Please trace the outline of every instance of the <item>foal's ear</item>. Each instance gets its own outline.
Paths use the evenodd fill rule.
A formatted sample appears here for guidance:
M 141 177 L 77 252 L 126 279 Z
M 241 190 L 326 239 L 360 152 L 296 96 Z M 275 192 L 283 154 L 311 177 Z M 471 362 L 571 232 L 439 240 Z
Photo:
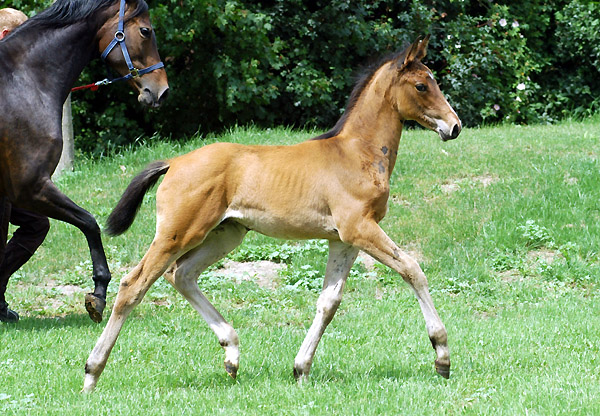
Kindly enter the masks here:
M 414 61 L 420 61 L 426 56 L 427 52 L 427 48 L 430 37 L 430 35 L 427 35 L 424 37 L 419 36 L 415 42 L 407 48 L 409 50 L 406 54 L 403 62 L 398 62 L 398 68 L 401 69 L 405 68 L 407 65 Z

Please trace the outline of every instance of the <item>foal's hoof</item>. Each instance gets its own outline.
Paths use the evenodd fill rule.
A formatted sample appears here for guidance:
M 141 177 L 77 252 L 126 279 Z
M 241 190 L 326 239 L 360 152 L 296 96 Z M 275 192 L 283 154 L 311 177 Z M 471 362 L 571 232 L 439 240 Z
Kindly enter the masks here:
M 299 385 L 302 385 L 308 382 L 309 376 L 307 372 L 301 371 L 298 369 L 294 367 L 293 371 L 293 375 Z
M 85 297 L 85 306 L 88 313 L 93 322 L 100 323 L 103 317 L 103 312 L 106 305 L 106 301 L 100 298 L 92 293 L 88 293 Z
M 435 364 L 435 366 L 436 372 L 444 378 L 449 380 L 450 372 L 450 364 L 445 364 L 439 363 L 436 359 Z
M 228 374 L 232 379 L 236 379 L 238 368 L 238 367 L 233 365 L 230 363 L 225 363 L 225 367 L 226 371 Z

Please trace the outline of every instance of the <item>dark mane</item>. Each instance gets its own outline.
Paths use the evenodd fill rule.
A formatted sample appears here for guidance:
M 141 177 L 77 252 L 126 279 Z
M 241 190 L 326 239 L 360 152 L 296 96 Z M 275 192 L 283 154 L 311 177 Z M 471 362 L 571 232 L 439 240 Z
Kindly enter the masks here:
M 387 63 L 393 60 L 403 60 L 408 51 L 407 46 L 401 51 L 392 53 L 386 55 L 365 68 L 358 74 L 357 81 L 350 95 L 344 113 L 332 129 L 309 140 L 321 140 L 330 138 L 338 135 L 342 130 L 349 115 L 353 109 L 362 93 L 372 79 L 377 70 Z
M 35 27 L 58 28 L 71 25 L 77 22 L 87 20 L 96 13 L 118 2 L 120 0 L 57 0 L 49 8 L 39 13 L 21 25 L 15 32 L 26 27 Z M 127 20 L 148 11 L 148 6 L 144 0 L 127 0 L 127 4 L 135 4 L 136 7 L 132 14 L 127 13 Z

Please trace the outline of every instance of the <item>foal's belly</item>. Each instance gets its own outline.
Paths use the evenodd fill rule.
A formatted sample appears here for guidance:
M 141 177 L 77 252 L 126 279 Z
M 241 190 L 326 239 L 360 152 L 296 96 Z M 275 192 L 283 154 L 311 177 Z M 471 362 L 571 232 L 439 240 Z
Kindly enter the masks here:
M 271 237 L 283 239 L 339 239 L 338 233 L 332 217 L 313 212 L 300 215 L 293 212 L 284 215 L 259 209 L 245 208 L 229 208 L 225 214 L 223 220 L 230 219 L 234 220 L 249 229 Z

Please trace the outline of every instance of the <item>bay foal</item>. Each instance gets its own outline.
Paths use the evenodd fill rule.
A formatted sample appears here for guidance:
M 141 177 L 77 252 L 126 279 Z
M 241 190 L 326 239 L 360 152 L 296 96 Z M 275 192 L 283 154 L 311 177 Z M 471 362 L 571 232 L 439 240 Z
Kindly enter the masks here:
M 403 122 L 410 119 L 438 132 L 442 140 L 455 139 L 461 130 L 460 120 L 440 91 L 430 71 L 420 60 L 426 55 L 427 37 L 380 65 L 358 83 L 352 94 L 345 114 L 331 131 L 312 140 L 291 146 L 250 146 L 228 143 L 212 144 L 172 160 L 155 162 L 134 178 L 108 220 L 108 232 L 114 234 L 122 233 L 130 226 L 147 190 L 164 174 L 165 178 L 157 190 L 157 221 L 155 238 L 142 260 L 122 281 L 109 321 L 86 363 L 84 392 L 94 389 L 127 316 L 142 299 L 149 287 L 162 275 L 183 295 L 208 323 L 225 351 L 225 368 L 230 377 L 236 377 L 239 364 L 238 335 L 200 291 L 197 282 L 200 273 L 239 245 L 249 229 L 270 236 L 289 239 L 329 239 L 329 255 L 322 293 L 318 299 L 316 316 L 295 359 L 294 374 L 299 381 L 307 379 L 318 343 L 340 303 L 346 279 L 359 251 L 363 250 L 399 273 L 414 290 L 425 318 L 426 328 L 437 356 L 435 363 L 437 373 L 449 378 L 450 362 L 446 330 L 434 307 L 426 278 L 417 262 L 398 247 L 377 224 L 386 214 L 390 178 L 396 159 Z

